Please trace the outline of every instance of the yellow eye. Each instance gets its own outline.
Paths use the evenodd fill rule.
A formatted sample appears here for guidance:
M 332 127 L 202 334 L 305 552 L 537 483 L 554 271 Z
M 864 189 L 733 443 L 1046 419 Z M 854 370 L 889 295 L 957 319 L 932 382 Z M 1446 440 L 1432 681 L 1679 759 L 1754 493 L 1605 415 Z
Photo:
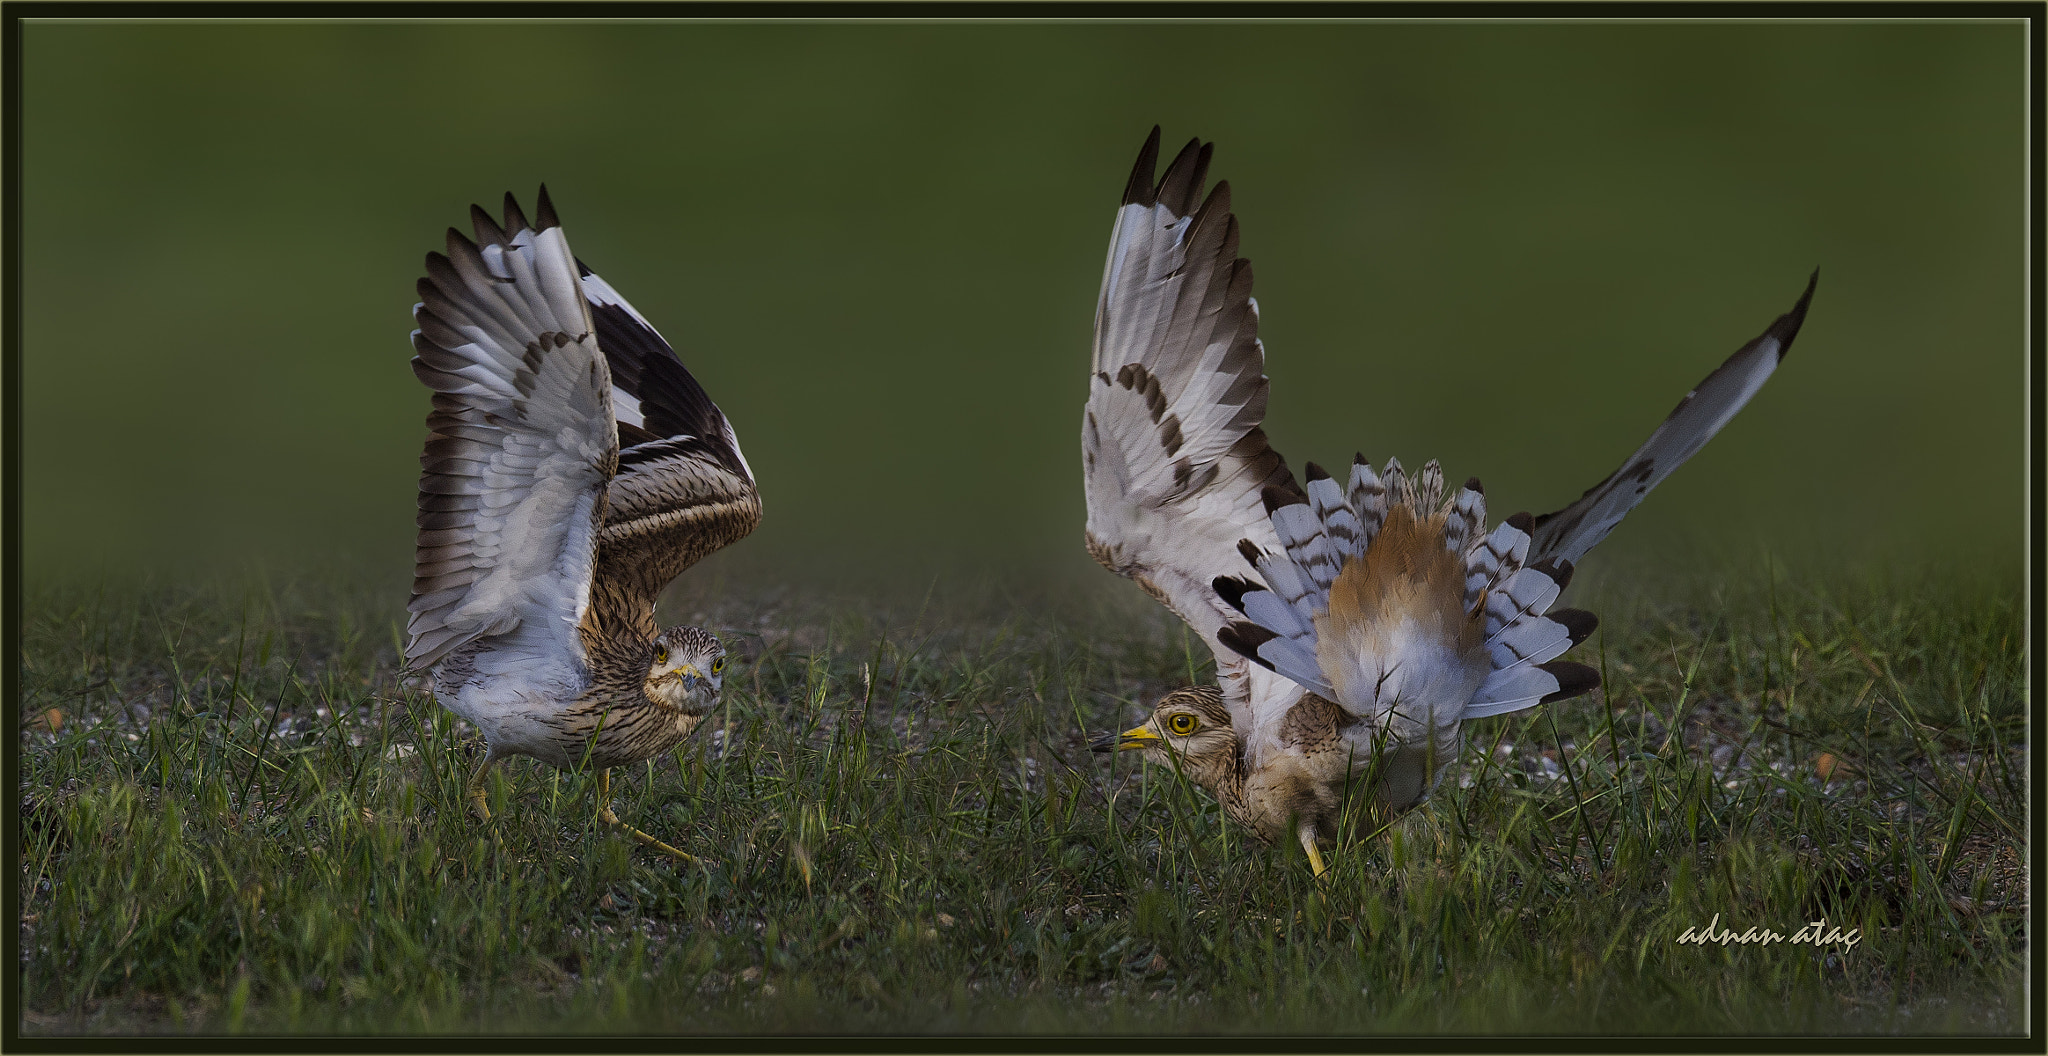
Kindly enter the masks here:
M 1188 713 L 1176 713 L 1168 720 L 1168 726 L 1172 733 L 1179 736 L 1186 736 L 1194 732 L 1199 727 L 1196 717 Z
M 721 656 L 714 659 L 711 665 L 710 669 L 713 674 L 721 673 L 725 665 L 725 658 Z
M 668 650 L 665 646 L 657 646 L 654 653 L 654 659 L 656 663 L 666 663 L 669 655 Z

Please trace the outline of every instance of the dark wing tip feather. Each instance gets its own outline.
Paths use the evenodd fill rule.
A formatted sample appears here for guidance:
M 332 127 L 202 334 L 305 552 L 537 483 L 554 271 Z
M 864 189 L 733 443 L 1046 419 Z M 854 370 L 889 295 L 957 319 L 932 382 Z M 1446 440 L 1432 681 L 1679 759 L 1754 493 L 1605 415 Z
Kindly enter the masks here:
M 1270 516 L 1275 510 L 1284 507 L 1305 502 L 1305 496 L 1299 493 L 1298 489 L 1290 489 L 1268 484 L 1261 489 L 1261 497 L 1266 513 Z
M 539 186 L 537 208 L 537 231 L 544 231 L 561 225 L 554 208 L 545 183 Z
M 1245 560 L 1255 566 L 1264 555 L 1258 546 L 1248 539 L 1241 539 L 1237 545 L 1238 551 Z
M 1243 612 L 1243 598 L 1247 593 L 1265 589 L 1263 586 L 1241 577 L 1219 576 L 1213 579 L 1211 587 L 1234 609 Z
M 1463 485 L 1464 489 L 1483 494 L 1483 487 L 1479 478 L 1475 476 L 1471 476 Z
M 504 244 L 507 240 L 505 233 L 491 215 L 479 205 L 473 203 L 470 207 L 470 215 L 476 238 L 479 243 Z
M 1211 146 L 1202 144 L 1199 138 L 1191 138 L 1174 158 L 1152 193 L 1152 203 L 1164 205 L 1177 217 L 1189 216 L 1193 211 L 1210 162 Z
M 1525 533 L 1529 533 L 1533 530 L 1534 518 L 1526 511 L 1521 511 L 1508 517 L 1505 523 Z
M 1597 629 L 1599 621 L 1597 615 L 1587 610 L 1566 608 L 1553 610 L 1545 614 L 1547 618 L 1564 626 L 1574 646 L 1582 643 Z
M 1581 663 L 1559 660 L 1537 665 L 1541 669 L 1555 677 L 1559 684 L 1559 689 L 1543 697 L 1539 703 L 1544 704 L 1580 696 L 1600 686 L 1600 677 L 1597 670 Z
M 1766 336 L 1776 339 L 1779 345 L 1777 357 L 1780 364 L 1788 353 L 1794 339 L 1801 328 L 1817 284 L 1818 272 L 1817 267 L 1811 274 L 1806 289 L 1791 310 L 1778 318 L 1766 332 Z
M 504 196 L 503 206 L 504 216 L 503 229 L 509 234 L 514 235 L 530 226 L 523 212 L 518 205 L 512 192 L 507 191 Z
M 1122 198 L 1122 205 L 1136 204 L 1148 207 L 1156 203 L 1154 177 L 1161 138 L 1161 127 L 1155 124 L 1134 166 Z
M 1250 622 L 1238 622 L 1222 626 L 1217 632 L 1217 639 L 1220 644 L 1272 671 L 1274 665 L 1258 655 L 1258 647 L 1279 636 L 1273 632 Z
M 1305 464 L 1305 476 L 1308 483 L 1326 479 L 1332 479 L 1330 474 L 1316 462 L 1310 461 Z
M 1353 466 L 1365 466 L 1370 467 L 1371 463 L 1361 451 L 1354 454 Z

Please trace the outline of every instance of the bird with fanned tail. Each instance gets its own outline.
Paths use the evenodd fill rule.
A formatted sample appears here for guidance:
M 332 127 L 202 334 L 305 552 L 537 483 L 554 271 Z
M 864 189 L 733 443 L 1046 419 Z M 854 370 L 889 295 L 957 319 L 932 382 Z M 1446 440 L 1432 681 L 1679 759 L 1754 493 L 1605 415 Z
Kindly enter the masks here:
M 609 768 L 652 758 L 686 738 L 720 698 L 725 647 L 706 629 L 656 626 L 654 606 L 668 582 L 704 556 L 750 533 L 762 514 L 756 483 L 729 422 L 647 319 L 573 255 L 544 186 L 531 223 L 508 192 L 501 220 L 472 205 L 473 240 L 451 227 L 444 253 L 430 253 L 416 290 L 413 372 L 434 393 L 419 487 L 416 563 L 405 662 L 411 670 L 430 671 L 436 699 L 481 730 L 489 749 L 467 788 L 474 807 L 488 821 L 484 779 L 492 763 L 514 754 L 597 773 L 598 819 L 643 844 L 689 862 L 694 857 L 619 820 L 611 808 Z
M 1663 479 L 1694 454 L 1756 393 L 1783 359 L 1806 315 L 1817 272 L 1794 307 L 1705 378 L 1619 469 L 1565 508 L 1536 518 L 1518 513 L 1490 529 L 1478 479 L 1448 493 L 1435 460 L 1411 476 L 1396 459 L 1377 469 L 1358 456 L 1343 483 L 1311 462 L 1299 483 L 1263 434 L 1267 387 L 1250 262 L 1237 257 L 1239 231 L 1227 182 L 1203 195 L 1212 146 L 1191 139 L 1155 183 L 1160 131 L 1155 128 L 1138 158 L 1117 212 L 1097 306 L 1093 361 L 1082 431 L 1088 550 L 1105 568 L 1131 579 L 1196 631 L 1215 653 L 1218 684 L 1169 691 L 1138 727 L 1097 740 L 1097 751 L 1138 751 L 1154 763 L 1172 765 L 1217 797 L 1227 816 L 1265 842 L 1298 839 L 1318 876 L 1327 870 L 1322 851 L 1344 836 L 1367 832 L 1426 799 L 1462 747 L 1462 723 L 1578 696 L 1599 686 L 1596 670 L 1561 657 L 1598 623 L 1587 611 L 1552 608 L 1578 561 Z

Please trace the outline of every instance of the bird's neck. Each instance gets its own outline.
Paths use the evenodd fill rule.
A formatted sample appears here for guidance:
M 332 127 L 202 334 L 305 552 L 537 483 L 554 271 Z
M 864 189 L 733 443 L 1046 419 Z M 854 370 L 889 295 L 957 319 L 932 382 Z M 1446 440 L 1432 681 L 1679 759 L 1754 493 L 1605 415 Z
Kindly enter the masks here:
M 586 634 L 584 638 L 590 673 L 590 686 L 585 698 L 610 704 L 636 707 L 663 706 L 648 694 L 646 683 L 653 663 L 651 640 L 643 641 L 632 635 L 598 637 Z
M 624 653 L 643 652 L 651 664 L 651 644 L 658 634 L 653 606 L 624 589 L 621 584 L 601 575 L 592 583 L 590 599 L 578 629 L 585 651 L 594 658 L 600 653 Z
M 1217 772 L 1211 775 L 1214 780 L 1210 790 L 1226 814 L 1231 820 L 1256 832 L 1258 828 L 1246 791 L 1247 775 L 1246 765 L 1241 753 L 1233 753 L 1228 762 L 1217 768 Z

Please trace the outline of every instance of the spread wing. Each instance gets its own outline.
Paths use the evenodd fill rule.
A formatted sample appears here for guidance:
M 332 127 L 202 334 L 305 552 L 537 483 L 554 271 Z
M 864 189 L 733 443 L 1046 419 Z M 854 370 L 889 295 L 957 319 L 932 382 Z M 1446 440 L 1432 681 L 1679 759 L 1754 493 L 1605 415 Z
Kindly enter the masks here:
M 666 585 L 702 557 L 749 534 L 760 523 L 761 505 L 754 478 L 730 423 L 655 328 L 607 283 L 579 261 L 582 287 L 612 372 L 621 443 L 620 469 L 610 491 L 610 506 L 599 541 L 598 582 L 618 592 L 626 603 L 619 611 L 633 620 L 644 637 L 654 635 L 653 608 Z
M 406 662 L 415 669 L 430 668 L 471 642 L 488 638 L 492 656 L 511 664 L 532 660 L 581 666 L 585 658 L 577 628 L 587 608 L 607 486 L 618 460 L 610 375 L 579 287 L 573 256 L 543 190 L 537 227 L 522 225 L 516 236 L 479 245 L 450 229 L 446 254 L 429 253 L 415 311 L 413 371 L 434 393 L 420 484 L 416 565 Z
M 702 557 L 749 534 L 760 521 L 761 505 L 755 481 L 731 425 L 659 333 L 603 280 L 584 267 L 582 280 L 603 349 L 611 363 L 621 442 L 620 471 L 611 488 L 609 509 L 599 543 L 598 582 L 619 590 L 629 603 L 625 610 L 646 637 L 654 634 L 653 607 L 667 584 Z
M 610 373 L 610 392 L 620 450 L 598 545 L 593 616 L 600 625 L 616 620 L 645 639 L 655 635 L 654 606 L 666 585 L 700 558 L 750 533 L 760 519 L 760 504 L 753 477 L 729 422 L 655 328 L 602 278 L 576 259 L 580 289 Z M 512 196 L 507 194 L 502 227 L 480 208 L 471 211 L 479 243 L 508 245 L 530 227 Z M 552 216 L 552 208 L 543 200 L 542 212 Z
M 1292 705 L 1300 689 L 1217 644 L 1216 634 L 1235 614 L 1211 586 L 1216 577 L 1247 574 L 1252 567 L 1239 549 L 1240 539 L 1278 550 L 1261 495 L 1266 487 L 1300 490 L 1260 427 L 1268 398 L 1250 263 L 1237 257 L 1238 231 L 1226 182 L 1201 198 L 1212 147 L 1191 140 L 1154 184 L 1160 134 L 1155 126 L 1134 167 L 1117 214 L 1096 313 L 1093 366 L 1082 432 L 1089 551 L 1105 568 L 1132 579 L 1194 629 L 1217 653 L 1218 676 L 1235 723 L 1248 731 Z
M 1817 282 L 1817 270 L 1797 303 L 1758 337 L 1742 347 L 1687 394 L 1648 439 L 1622 466 L 1566 508 L 1535 518 L 1528 560 L 1532 564 L 1555 558 L 1575 563 L 1602 539 L 1661 481 L 1704 446 L 1767 381 L 1787 353 L 1802 324 Z

